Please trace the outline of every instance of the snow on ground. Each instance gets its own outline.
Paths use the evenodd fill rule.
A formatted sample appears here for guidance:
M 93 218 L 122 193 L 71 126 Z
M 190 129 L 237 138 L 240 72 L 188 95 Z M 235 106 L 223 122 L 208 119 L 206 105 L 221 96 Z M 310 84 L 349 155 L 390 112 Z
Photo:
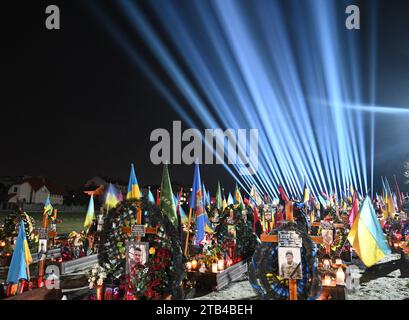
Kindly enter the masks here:
M 356 291 L 347 295 L 347 300 L 398 300 L 409 299 L 409 291 L 408 264 L 404 265 L 399 262 L 400 256 L 399 254 L 392 254 L 386 257 L 373 267 L 368 269 L 360 264 L 361 274 L 360 283 L 361 287 Z M 358 261 L 354 263 L 358 266 Z
M 402 265 L 399 260 L 400 256 L 397 254 L 392 254 L 381 261 L 372 268 L 365 268 L 359 260 L 353 262 L 360 268 L 362 274 L 360 281 L 361 287 L 355 292 L 347 294 L 347 300 L 396 300 L 409 299 L 409 279 L 407 275 L 408 269 L 408 265 Z M 203 296 L 194 298 L 193 300 L 253 300 L 258 298 L 247 279 L 243 279 L 233 283 L 227 287 L 217 292 L 212 292 Z M 406 275 L 402 275 L 401 271 L 406 272 Z

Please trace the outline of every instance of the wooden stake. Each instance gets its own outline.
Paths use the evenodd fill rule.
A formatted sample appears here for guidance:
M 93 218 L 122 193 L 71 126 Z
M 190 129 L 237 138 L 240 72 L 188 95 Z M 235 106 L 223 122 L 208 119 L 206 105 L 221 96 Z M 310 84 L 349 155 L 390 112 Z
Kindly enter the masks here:
M 45 258 L 44 260 L 40 260 L 38 264 L 38 287 L 42 287 L 43 285 L 43 280 L 45 268 Z M 43 214 L 43 219 L 42 226 L 43 230 L 45 230 L 47 229 L 48 219 L 47 214 L 45 208 Z M 46 249 L 47 251 L 47 248 Z
M 188 219 L 188 223 L 187 227 L 186 236 L 184 252 L 184 253 L 187 258 L 188 252 L 188 244 L 189 240 L 190 228 L 192 216 L 192 208 L 190 208 L 189 213 Z
M 289 279 L 289 300 L 297 300 L 297 280 L 295 279 Z
M 286 220 L 289 221 L 294 221 L 293 212 L 293 206 L 291 201 L 287 201 L 289 202 L 286 202 L 285 207 Z

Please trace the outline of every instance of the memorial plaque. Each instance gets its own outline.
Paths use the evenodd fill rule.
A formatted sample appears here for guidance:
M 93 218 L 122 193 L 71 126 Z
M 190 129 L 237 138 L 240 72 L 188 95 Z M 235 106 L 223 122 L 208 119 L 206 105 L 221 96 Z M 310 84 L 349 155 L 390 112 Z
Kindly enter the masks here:
M 131 233 L 133 237 L 144 237 L 145 235 L 145 227 L 144 225 L 140 225 L 134 224 L 136 225 L 132 225 L 131 229 Z
M 278 246 L 281 247 L 302 247 L 302 239 L 296 231 L 279 231 L 278 234 Z
M 47 240 L 49 238 L 48 235 L 48 229 L 46 228 L 38 228 L 38 233 L 39 239 L 43 239 Z

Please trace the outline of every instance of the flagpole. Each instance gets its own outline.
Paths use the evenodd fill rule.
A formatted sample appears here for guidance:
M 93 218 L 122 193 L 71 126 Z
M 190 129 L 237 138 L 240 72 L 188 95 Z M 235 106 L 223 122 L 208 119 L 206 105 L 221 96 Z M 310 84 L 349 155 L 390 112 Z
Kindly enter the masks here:
M 38 263 L 38 287 L 42 287 L 43 285 L 43 281 L 45 265 L 45 259 L 41 259 Z M 42 227 L 45 232 L 47 232 L 47 227 L 48 219 L 45 207 L 44 209 L 43 214 L 43 220 Z M 46 249 L 47 251 L 47 248 Z
M 186 236 L 184 252 L 184 253 L 187 258 L 188 249 L 188 245 L 190 232 L 190 228 L 192 216 L 192 209 L 191 207 L 189 211 L 188 222 L 187 229 L 186 234 L 187 232 Z

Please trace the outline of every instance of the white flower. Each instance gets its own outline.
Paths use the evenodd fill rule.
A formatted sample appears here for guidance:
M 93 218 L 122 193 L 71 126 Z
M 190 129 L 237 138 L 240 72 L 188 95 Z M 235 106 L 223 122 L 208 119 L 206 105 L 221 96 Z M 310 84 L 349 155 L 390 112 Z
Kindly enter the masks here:
M 98 278 L 97 285 L 99 286 L 103 285 L 103 280 L 101 277 L 99 280 Z
M 90 282 L 89 285 L 89 289 L 92 289 L 94 286 L 93 282 Z

